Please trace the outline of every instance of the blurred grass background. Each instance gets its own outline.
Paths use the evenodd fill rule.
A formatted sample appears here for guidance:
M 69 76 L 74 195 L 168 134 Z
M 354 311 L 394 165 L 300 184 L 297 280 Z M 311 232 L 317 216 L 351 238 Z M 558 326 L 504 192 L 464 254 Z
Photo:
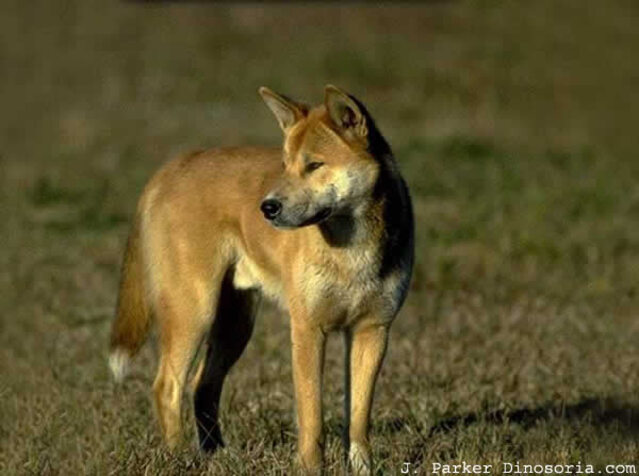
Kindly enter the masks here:
M 148 396 L 154 368 L 153 345 L 147 347 L 123 389 L 113 387 L 105 367 L 106 337 L 113 311 L 122 249 L 137 196 L 152 172 L 166 159 L 188 148 L 246 143 L 278 144 L 282 136 L 256 92 L 261 84 L 310 103 L 320 103 L 325 83 L 338 84 L 366 103 L 392 146 L 412 190 L 417 224 L 417 263 L 410 296 L 394 327 L 390 350 L 377 390 L 372 440 L 379 474 L 398 474 L 404 461 L 426 475 L 432 462 L 493 463 L 497 474 L 501 462 L 610 464 L 638 461 L 639 447 L 639 161 L 637 156 L 639 113 L 639 8 L 633 0 L 439 1 L 420 4 L 191 5 L 118 3 L 93 0 L 57 2 L 7 0 L 0 6 L 0 147 L 0 473 L 15 474 L 288 474 L 295 441 L 287 319 L 268 309 L 260 319 L 252 342 L 226 384 L 223 421 L 228 447 L 211 458 L 190 449 L 171 455 L 163 450 Z M 328 471 L 341 473 L 342 378 L 340 338 L 330 342 L 326 396 Z

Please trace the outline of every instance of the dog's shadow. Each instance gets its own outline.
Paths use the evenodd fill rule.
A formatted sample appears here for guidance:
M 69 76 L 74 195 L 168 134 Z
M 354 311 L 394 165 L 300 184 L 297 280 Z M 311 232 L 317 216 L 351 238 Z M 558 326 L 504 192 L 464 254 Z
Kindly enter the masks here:
M 524 408 L 513 410 L 497 410 L 484 413 L 473 413 L 442 419 L 430 429 L 428 436 L 432 437 L 439 432 L 445 432 L 455 427 L 466 426 L 480 421 L 484 421 L 493 424 L 502 424 L 506 422 L 516 423 L 525 429 L 529 428 L 545 420 L 561 419 L 567 421 L 586 420 L 593 426 L 608 425 L 613 423 L 618 424 L 619 430 L 635 438 L 639 438 L 639 409 L 622 403 L 614 399 L 589 398 L 573 404 L 566 404 L 548 403 L 535 408 Z
M 548 402 L 537 407 L 474 412 L 442 418 L 429 428 L 413 417 L 401 417 L 379 421 L 377 431 L 393 434 L 408 431 L 417 432 L 420 436 L 414 446 L 408 450 L 408 461 L 416 465 L 422 465 L 426 448 L 443 435 L 477 423 L 496 425 L 511 423 L 527 430 L 545 422 L 560 421 L 581 425 L 585 423 L 590 426 L 599 428 L 613 426 L 619 435 L 633 441 L 639 441 L 639 408 L 630 405 L 613 398 L 589 398 L 573 404 L 563 404 L 555 402 Z

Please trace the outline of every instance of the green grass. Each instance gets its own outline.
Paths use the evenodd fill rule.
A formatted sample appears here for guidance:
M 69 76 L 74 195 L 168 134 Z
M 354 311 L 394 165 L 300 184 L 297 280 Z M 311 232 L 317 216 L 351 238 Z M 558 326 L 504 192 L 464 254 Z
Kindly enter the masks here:
M 377 389 L 372 438 L 378 474 L 399 474 L 403 461 L 425 475 L 433 462 L 494 464 L 497 474 L 502 462 L 611 464 L 636 463 L 639 450 L 639 171 L 636 128 L 639 123 L 639 34 L 636 4 L 629 0 L 508 2 L 478 1 L 437 2 L 421 6 L 273 6 L 135 5 L 92 1 L 7 3 L 0 18 L 1 111 L 0 192 L 0 474 L 288 474 L 296 443 L 287 318 L 268 308 L 261 314 L 252 342 L 226 383 L 221 420 L 228 447 L 209 458 L 190 448 L 171 454 L 162 447 L 149 396 L 155 363 L 153 343 L 144 348 L 123 388 L 114 387 L 105 365 L 107 335 L 114 307 L 121 254 L 136 199 L 149 175 L 169 156 L 196 146 L 280 142 L 279 129 L 256 93 L 261 84 L 315 104 L 321 100 L 324 83 L 338 84 L 364 100 L 394 148 L 413 195 L 417 225 L 417 264 L 408 300 L 393 328 L 390 349 Z M 325 398 L 329 473 L 342 472 L 342 339 L 329 341 Z

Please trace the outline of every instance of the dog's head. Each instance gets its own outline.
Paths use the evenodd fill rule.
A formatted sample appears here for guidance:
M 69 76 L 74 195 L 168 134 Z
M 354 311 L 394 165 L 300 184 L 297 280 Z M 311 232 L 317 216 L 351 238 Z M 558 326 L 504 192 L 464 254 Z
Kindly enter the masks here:
M 359 208 L 372 195 L 379 173 L 379 161 L 369 152 L 370 130 L 372 123 L 364 107 L 354 98 L 336 87 L 330 85 L 325 88 L 325 103 L 312 109 L 263 87 L 258 91 L 277 119 L 284 135 L 282 175 L 267 193 L 261 204 L 261 209 L 266 219 L 274 226 L 280 228 L 295 228 L 319 223 L 334 215 L 357 213 Z

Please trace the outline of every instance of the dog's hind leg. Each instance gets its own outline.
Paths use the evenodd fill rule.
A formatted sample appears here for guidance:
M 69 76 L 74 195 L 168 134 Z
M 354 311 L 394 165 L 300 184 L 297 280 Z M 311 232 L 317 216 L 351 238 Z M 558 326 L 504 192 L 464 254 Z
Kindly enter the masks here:
M 170 448 L 176 447 L 182 439 L 182 400 L 187 377 L 199 347 L 203 342 L 211 323 L 212 312 L 217 302 L 221 277 L 213 277 L 206 289 L 199 292 L 189 283 L 174 283 L 177 285 L 159 291 L 155 307 L 160 333 L 160 361 L 154 385 L 155 404 L 164 439 Z
M 247 345 L 252 333 L 255 313 L 260 300 L 259 291 L 248 289 L 243 290 L 234 288 L 232 280 L 233 273 L 228 273 L 223 281 L 215 318 L 208 337 L 208 346 L 204 366 L 199 377 L 194 397 L 195 413 L 200 444 L 202 449 L 209 452 L 215 451 L 218 447 L 223 446 L 223 442 L 218 421 L 220 400 L 223 383 L 227 374 L 233 365 L 238 359 Z

